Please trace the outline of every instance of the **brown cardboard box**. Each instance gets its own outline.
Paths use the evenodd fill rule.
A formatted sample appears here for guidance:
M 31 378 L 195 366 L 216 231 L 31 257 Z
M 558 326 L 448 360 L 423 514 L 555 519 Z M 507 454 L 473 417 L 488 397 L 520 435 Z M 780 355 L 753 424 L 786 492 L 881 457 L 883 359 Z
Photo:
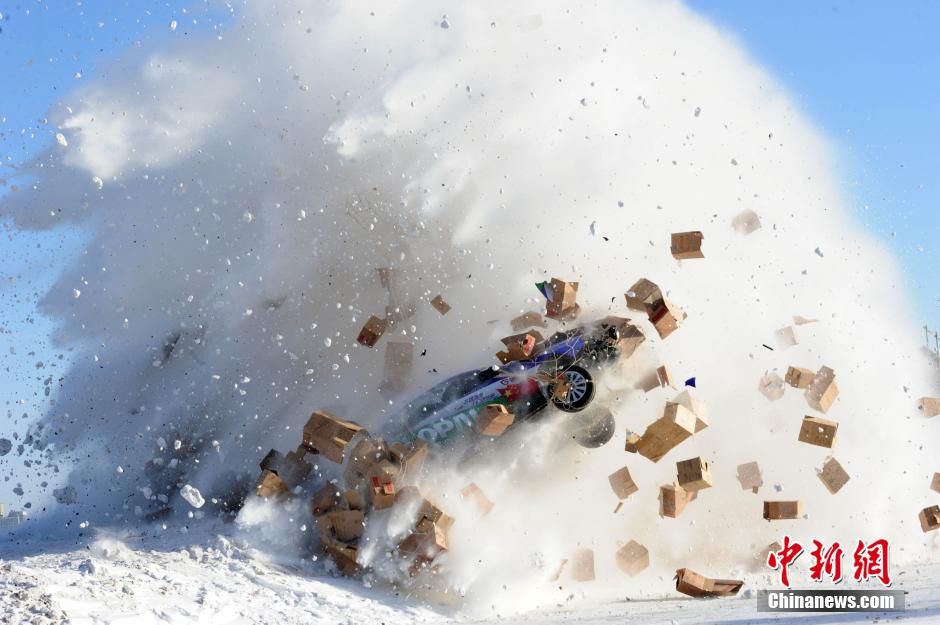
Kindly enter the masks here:
M 660 506 L 659 515 L 663 517 L 678 518 L 681 514 L 688 503 L 694 499 L 695 493 L 690 493 L 677 484 L 669 484 L 660 486 L 660 493 L 659 498 Z
M 574 319 L 580 314 L 581 308 L 579 304 L 575 303 L 573 307 L 567 309 L 563 309 L 551 302 L 547 302 L 546 307 L 546 317 L 560 321 L 568 321 Z
M 625 451 L 632 453 L 637 453 L 638 451 L 637 446 L 640 440 L 640 436 L 634 432 L 627 431 L 627 435 L 625 447 Z
M 767 520 L 776 520 L 797 519 L 803 516 L 803 505 L 801 501 L 764 501 L 763 518 Z
M 737 470 L 737 478 L 743 490 L 751 489 L 753 493 L 757 493 L 759 489 L 763 484 L 762 474 L 757 461 L 738 465 Z
M 635 483 L 630 474 L 628 467 L 625 466 L 609 475 L 609 482 L 611 487 L 618 499 L 625 499 L 634 493 L 638 491 L 638 487 Z
M 343 495 L 347 505 L 350 510 L 365 510 L 365 502 L 361 494 L 356 489 L 348 489 Z
M 403 475 L 413 476 L 420 472 L 428 453 L 428 443 L 422 439 L 417 439 L 412 442 L 410 447 L 396 442 L 389 446 L 389 455 L 392 462 L 397 463 Z
M 633 284 L 625 295 L 627 305 L 630 310 L 632 310 L 649 314 L 651 310 L 656 310 L 662 304 L 663 296 L 659 287 L 654 283 L 644 278 L 642 278 Z
M 935 505 L 923 509 L 919 514 L 919 518 L 922 529 L 924 533 L 940 529 L 940 506 Z
M 645 337 L 642 333 L 635 325 L 631 324 L 628 318 L 613 316 L 608 316 L 597 322 L 600 327 L 605 329 L 612 326 L 618 329 L 620 336 L 618 344 L 622 358 L 626 359 L 633 355 L 637 348 L 645 341 Z
M 271 449 L 262 460 L 259 464 L 262 471 L 268 470 L 277 473 L 283 467 L 285 460 L 284 456 L 275 449 Z
M 926 417 L 932 417 L 940 415 L 940 398 L 928 397 L 922 397 L 920 400 L 920 408 Z
M 678 484 L 687 491 L 694 492 L 708 488 L 713 485 L 710 471 L 708 463 L 700 457 L 677 462 Z
M 931 484 L 931 488 L 935 491 L 940 492 L 940 473 L 935 472 Z
M 810 416 L 805 416 L 803 420 L 798 439 L 799 441 L 823 447 L 830 448 L 834 446 L 835 439 L 838 426 L 837 422 Z
M 649 320 L 653 325 L 661 339 L 665 339 L 678 328 L 680 321 L 686 318 L 686 314 L 669 301 L 664 299 L 661 305 L 649 314 Z
M 838 388 L 836 384 L 834 371 L 828 367 L 822 366 L 815 375 L 813 380 L 805 392 L 805 396 L 809 405 L 813 408 L 824 413 L 827 412 L 838 395 Z
M 676 591 L 694 597 L 719 597 L 736 595 L 744 585 L 743 580 L 717 579 L 707 578 L 687 568 L 681 568 L 676 570 Z
M 477 510 L 478 516 L 482 517 L 487 515 L 495 505 L 486 496 L 482 489 L 474 483 L 471 483 L 460 491 L 462 499 L 467 499 L 471 500 Z
M 674 258 L 679 260 L 686 259 L 705 258 L 701 248 L 704 237 L 701 231 L 688 231 L 690 232 L 671 233 L 671 252 Z
M 648 549 L 634 540 L 630 540 L 628 543 L 619 548 L 615 555 L 617 566 L 624 572 L 633 577 L 649 566 L 649 554 Z
M 787 371 L 785 379 L 786 383 L 795 388 L 804 389 L 808 388 L 815 376 L 813 372 L 807 369 L 798 367 L 790 366 Z
M 356 423 L 342 420 L 326 411 L 320 410 L 313 413 L 304 428 L 303 437 L 303 443 L 307 448 L 318 452 L 334 462 L 341 464 L 344 458 L 345 448 L 355 435 L 364 429 Z
M 480 434 L 493 437 L 502 435 L 507 428 L 511 426 L 514 421 L 514 415 L 508 411 L 507 405 L 502 404 L 488 404 L 477 414 L 477 429 Z
M 395 323 L 404 321 L 414 316 L 416 312 L 416 304 L 412 301 L 407 303 L 389 303 L 386 307 L 386 316 L 385 320 L 387 324 Z
M 451 306 L 446 303 L 440 294 L 431 299 L 431 304 L 441 315 L 445 315 L 451 310 Z
M 274 498 L 289 493 L 288 487 L 278 475 L 269 470 L 264 470 L 261 475 L 256 485 L 255 491 L 258 496 L 264 498 Z
M 357 562 L 357 552 L 356 548 L 325 536 L 321 541 L 321 547 L 324 552 L 328 554 L 343 574 L 349 576 L 354 575 L 359 569 Z
M 348 460 L 343 474 L 343 478 L 347 485 L 356 485 L 368 479 L 373 468 L 384 456 L 372 438 L 363 438 L 347 453 Z
M 775 341 L 779 349 L 784 349 L 797 345 L 798 341 L 794 330 L 792 326 L 786 326 L 775 331 Z
M 314 516 L 320 515 L 336 507 L 342 500 L 342 495 L 338 487 L 331 482 L 328 482 L 313 495 L 312 502 L 312 512 Z
M 643 390 L 646 394 L 657 389 L 662 388 L 657 371 L 649 371 L 636 381 L 635 388 Z
M 576 299 L 579 283 L 577 282 L 566 282 L 557 278 L 552 278 L 550 283 L 552 291 L 552 296 L 551 303 L 561 312 L 567 311 L 573 308 L 576 304 Z
M 547 323 L 539 312 L 527 312 L 517 317 L 513 318 L 510 322 L 512 330 L 516 332 L 535 326 L 538 327 L 547 327 Z
M 593 581 L 595 577 L 594 554 L 593 550 L 584 548 L 579 550 L 574 553 L 571 559 L 571 564 L 572 578 L 577 582 Z
M 690 436 L 695 433 L 696 419 L 694 414 L 682 405 L 676 403 L 668 402 L 661 418 L 649 425 L 636 445 L 637 452 L 652 461 L 657 462 L 672 449 Z
M 771 371 L 766 373 L 760 378 L 758 389 L 768 400 L 773 401 L 778 400 L 784 395 L 785 387 L 784 381 L 775 372 Z
M 359 343 L 370 348 L 374 346 L 385 331 L 387 325 L 387 321 L 376 316 L 372 315 L 363 326 L 357 338 Z
M 432 559 L 442 552 L 448 550 L 447 530 L 439 524 L 427 519 L 421 519 L 417 524 L 414 532 L 399 544 L 399 551 L 406 554 L 413 554 L 423 558 Z
M 349 510 L 333 509 L 317 517 L 317 525 L 322 533 L 343 542 L 350 542 L 358 539 L 363 533 L 364 514 L 362 510 Z
M 760 219 L 757 213 L 750 209 L 745 209 L 733 217 L 731 221 L 731 225 L 734 230 L 740 234 L 747 235 L 755 231 L 761 227 Z
M 817 472 L 818 477 L 832 494 L 836 494 L 850 479 L 850 477 L 838 461 L 834 458 L 829 458 L 824 464 L 821 471 Z
M 386 509 L 391 507 L 395 504 L 396 496 L 395 492 L 389 493 L 385 493 L 384 491 L 377 493 L 373 492 L 371 495 L 371 504 L 374 510 L 379 510 Z

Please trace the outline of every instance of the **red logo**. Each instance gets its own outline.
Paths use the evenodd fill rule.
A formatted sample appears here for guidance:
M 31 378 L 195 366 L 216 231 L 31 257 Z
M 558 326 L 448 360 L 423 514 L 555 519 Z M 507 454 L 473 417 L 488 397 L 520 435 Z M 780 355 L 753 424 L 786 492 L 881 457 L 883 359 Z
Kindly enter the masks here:
M 877 578 L 884 586 L 889 586 L 891 582 L 888 566 L 889 542 L 885 539 L 879 539 L 867 544 L 859 540 L 853 556 L 854 572 L 853 577 L 854 581 L 866 581 Z M 827 546 L 814 538 L 813 543 L 814 547 L 810 553 L 813 561 L 809 569 L 811 579 L 816 582 L 821 582 L 827 579 L 834 583 L 840 583 L 843 578 L 842 564 L 844 553 L 839 541 Z M 772 569 L 780 571 L 781 584 L 785 587 L 790 588 L 789 568 L 803 552 L 803 545 L 784 535 L 782 548 L 778 551 L 771 551 L 767 557 L 767 565 Z

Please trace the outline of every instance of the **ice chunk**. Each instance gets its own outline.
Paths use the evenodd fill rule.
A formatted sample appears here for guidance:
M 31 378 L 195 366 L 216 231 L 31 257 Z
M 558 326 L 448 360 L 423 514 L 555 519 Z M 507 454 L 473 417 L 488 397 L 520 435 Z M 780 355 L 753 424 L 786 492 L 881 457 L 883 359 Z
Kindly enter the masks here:
M 204 505 L 205 501 L 199 490 L 189 484 L 185 484 L 180 490 L 181 496 L 191 505 L 195 508 L 200 508 Z

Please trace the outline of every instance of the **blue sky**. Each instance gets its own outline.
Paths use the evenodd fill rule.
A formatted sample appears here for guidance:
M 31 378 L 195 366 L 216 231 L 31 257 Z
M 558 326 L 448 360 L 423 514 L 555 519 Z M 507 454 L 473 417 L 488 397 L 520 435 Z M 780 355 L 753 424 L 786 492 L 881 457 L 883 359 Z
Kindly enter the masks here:
M 725 0 L 721 1 L 690 0 L 686 3 L 731 36 L 786 87 L 799 107 L 835 144 L 839 167 L 837 175 L 846 197 L 861 223 L 888 245 L 902 263 L 916 318 L 940 330 L 940 224 L 937 147 L 940 143 L 940 46 L 934 33 L 940 20 L 940 3 L 910 0 L 900 3 L 865 1 L 842 2 Z M 108 71 L 110 61 L 129 48 L 157 46 L 165 40 L 215 28 L 225 14 L 184 11 L 192 2 L 119 2 L 112 0 L 59 1 L 44 5 L 31 0 L 0 0 L 0 78 L 0 178 L 11 178 L 12 166 L 54 141 L 54 131 L 40 122 L 48 108 L 67 91 Z M 0 215 L 0 334 L 0 436 L 9 429 L 6 415 L 35 414 L 44 407 L 43 381 L 63 373 L 69 356 L 51 347 L 52 325 L 34 306 L 68 256 L 77 252 L 82 234 L 77 230 L 12 235 Z M 11 500 L 9 483 L 0 482 L 0 501 Z M 168 28 L 171 19 L 179 22 L 175 32 Z

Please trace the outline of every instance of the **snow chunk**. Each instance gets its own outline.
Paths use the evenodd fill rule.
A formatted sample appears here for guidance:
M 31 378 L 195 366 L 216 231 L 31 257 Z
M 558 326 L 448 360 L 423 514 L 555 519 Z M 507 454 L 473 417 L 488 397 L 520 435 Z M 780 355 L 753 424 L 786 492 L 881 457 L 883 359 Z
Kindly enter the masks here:
M 204 505 L 205 501 L 199 490 L 189 484 L 185 484 L 180 491 L 181 495 L 189 504 L 195 508 L 200 508 Z
M 56 133 L 55 137 L 58 144 L 63 147 L 67 147 L 68 146 L 68 142 L 65 136 L 61 133 Z

